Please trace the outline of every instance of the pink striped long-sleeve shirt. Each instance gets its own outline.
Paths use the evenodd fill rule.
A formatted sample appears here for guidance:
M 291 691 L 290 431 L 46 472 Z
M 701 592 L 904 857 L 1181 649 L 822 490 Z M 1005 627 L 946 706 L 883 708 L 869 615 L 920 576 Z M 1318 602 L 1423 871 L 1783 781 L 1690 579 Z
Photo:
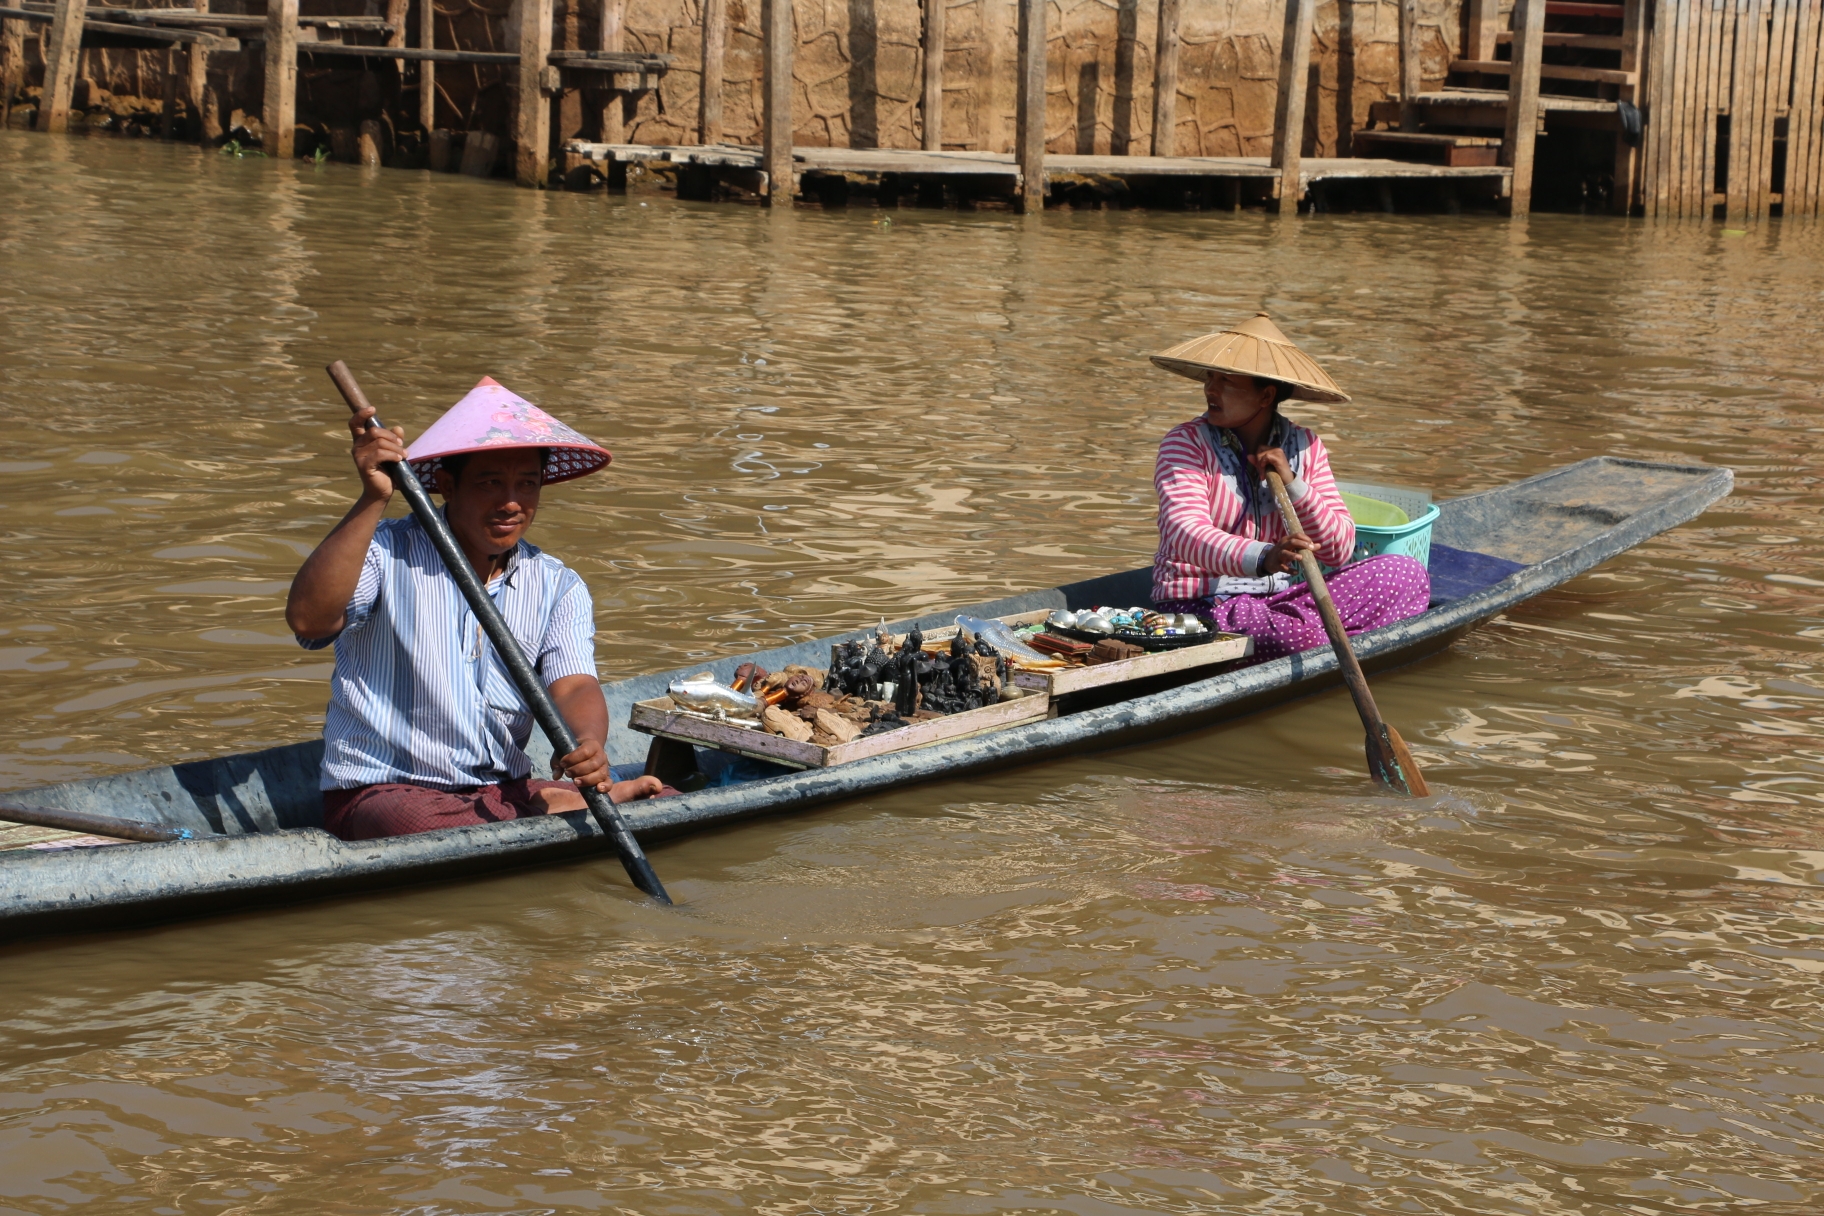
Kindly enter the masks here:
M 1173 428 L 1161 443 L 1155 469 L 1160 542 L 1154 564 L 1153 601 L 1198 599 L 1217 593 L 1217 581 L 1221 576 L 1254 577 L 1265 552 L 1287 534 L 1270 489 L 1251 470 L 1234 433 L 1213 429 L 1200 417 Z M 1311 431 L 1281 418 L 1270 441 L 1285 450 L 1295 478 L 1288 490 L 1306 535 L 1317 545 L 1317 557 L 1328 567 L 1342 566 L 1354 552 L 1355 526 L 1338 492 L 1322 441 Z

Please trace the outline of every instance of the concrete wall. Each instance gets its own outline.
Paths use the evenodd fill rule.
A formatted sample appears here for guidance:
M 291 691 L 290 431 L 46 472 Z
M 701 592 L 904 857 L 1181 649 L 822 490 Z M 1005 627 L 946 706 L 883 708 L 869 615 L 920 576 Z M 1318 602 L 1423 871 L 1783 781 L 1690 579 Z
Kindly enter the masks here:
M 804 145 L 911 148 L 921 144 L 922 10 L 918 0 L 796 0 L 795 140 Z M 1047 140 L 1050 151 L 1117 154 L 1150 152 L 1157 0 L 1053 0 L 1049 9 Z M 1270 143 L 1284 0 L 1183 0 L 1176 154 L 1266 155 Z M 1325 0 L 1317 10 L 1305 146 L 1307 155 L 1347 155 L 1349 132 L 1365 124 L 1369 106 L 1396 89 L 1398 12 L 1395 0 Z M 955 149 L 1010 151 L 1013 137 L 1016 0 L 950 0 L 946 12 L 944 145 Z M 676 55 L 677 68 L 629 105 L 628 140 L 646 143 L 695 143 L 700 81 L 700 0 L 626 0 L 624 48 Z M 384 113 L 402 131 L 416 125 L 415 72 L 399 77 L 385 61 L 372 71 L 304 59 L 300 66 L 299 122 L 337 129 Z M 730 34 L 724 73 L 724 139 L 733 142 L 760 142 L 759 0 L 727 0 Z M 511 103 L 504 69 L 440 64 L 438 126 L 508 132 Z M 482 50 L 512 50 L 512 0 L 439 0 L 438 46 Z M 159 98 L 163 53 L 85 50 L 84 73 L 114 97 Z M 236 55 L 216 55 L 210 76 L 224 128 L 236 109 L 258 115 L 262 73 L 257 46 Z M 1427 87 L 1440 82 L 1460 43 L 1460 0 L 1420 0 Z M 582 0 L 572 12 L 560 0 L 555 47 L 596 46 L 599 0 Z M 594 98 L 575 94 L 559 105 L 559 134 L 595 136 Z M 305 13 L 374 12 L 362 0 L 304 0 Z M 35 26 L 26 50 L 25 85 L 41 82 Z M 262 12 L 263 0 L 215 0 L 214 11 Z M 412 0 L 410 45 L 417 45 L 417 0 Z

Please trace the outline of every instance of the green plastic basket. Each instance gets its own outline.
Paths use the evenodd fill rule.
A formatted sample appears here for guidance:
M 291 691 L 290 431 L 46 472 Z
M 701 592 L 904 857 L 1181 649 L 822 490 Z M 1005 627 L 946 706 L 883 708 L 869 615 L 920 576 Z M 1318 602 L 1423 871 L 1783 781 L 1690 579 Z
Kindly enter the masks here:
M 1338 481 L 1337 486 L 1356 521 L 1356 544 L 1351 561 L 1392 552 L 1412 557 L 1428 567 L 1433 523 L 1440 513 L 1426 491 L 1374 484 Z M 1407 523 L 1379 522 L 1394 519 L 1404 514 Z M 1350 497 L 1367 501 L 1359 506 L 1347 503 Z

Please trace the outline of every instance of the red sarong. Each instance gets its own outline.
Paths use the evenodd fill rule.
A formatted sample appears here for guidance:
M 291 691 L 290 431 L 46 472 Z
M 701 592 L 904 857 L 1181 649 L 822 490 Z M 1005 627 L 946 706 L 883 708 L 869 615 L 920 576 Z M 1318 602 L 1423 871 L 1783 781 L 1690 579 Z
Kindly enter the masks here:
M 576 790 L 575 782 L 534 779 L 522 779 L 463 790 L 446 790 L 401 783 L 378 784 L 323 792 L 325 829 L 345 841 L 357 841 L 501 821 L 547 813 L 536 793 L 545 789 Z

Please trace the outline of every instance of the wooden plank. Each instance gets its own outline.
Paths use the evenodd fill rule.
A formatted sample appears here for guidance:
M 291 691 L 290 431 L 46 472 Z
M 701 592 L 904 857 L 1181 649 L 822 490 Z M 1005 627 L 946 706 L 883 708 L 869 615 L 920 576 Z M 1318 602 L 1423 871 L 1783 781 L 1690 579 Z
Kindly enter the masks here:
M 1726 206 L 1727 195 L 1716 184 L 1719 174 L 1718 115 L 1728 108 L 1733 85 L 1734 55 L 1738 25 L 1735 0 L 1706 0 L 1710 13 L 1711 36 L 1704 66 L 1705 106 L 1701 134 L 1703 150 L 1702 170 L 1692 185 L 1697 194 L 1691 215 L 1707 219 L 1712 217 L 1717 206 Z
M 1669 50 L 1672 39 L 1669 15 L 1672 5 L 1669 0 L 1652 0 L 1654 7 L 1654 35 L 1650 47 L 1650 64 L 1646 82 L 1647 89 L 1643 107 L 1646 123 L 1644 137 L 1643 205 L 1647 216 L 1657 218 L 1663 210 L 1666 179 L 1664 165 L 1665 132 L 1670 122 L 1671 106 L 1668 72 Z
M 1315 0 L 1286 0 L 1286 14 L 1282 37 L 1275 110 L 1274 129 L 1270 163 L 1280 171 L 1278 209 L 1282 216 L 1295 215 L 1301 192 L 1301 168 L 1307 83 L 1309 74 Z
M 1182 0 L 1158 0 L 1155 49 L 1151 151 L 1154 157 L 1176 156 L 1176 116 Z
M 1626 35 L 1599 34 L 1553 31 L 1547 30 L 1543 36 L 1542 45 L 1549 48 L 1560 47 L 1614 51 L 1624 51 L 1628 44 Z M 1496 45 L 1506 45 L 1512 42 L 1512 31 L 1502 31 L 1495 36 Z M 1637 5 L 1632 0 L 1627 7 L 1629 14 L 1636 14 L 1644 4 Z M 1484 55 L 1465 55 L 1465 59 L 1494 59 L 1492 52 Z
M 793 71 L 796 33 L 792 0 L 762 0 L 763 67 L 762 170 L 766 174 L 767 202 L 769 206 L 790 205 L 796 195 L 795 169 L 793 163 Z
M 1515 42 L 1502 161 L 1514 170 L 1508 207 L 1510 215 L 1523 216 L 1530 212 L 1534 151 L 1538 115 L 1540 43 L 1546 12 L 1545 0 L 1517 0 L 1514 16 Z
M 543 188 L 548 184 L 550 165 L 550 108 L 546 101 L 554 89 L 548 88 L 547 72 L 553 72 L 548 63 L 553 35 L 553 0 L 517 0 L 516 50 L 519 57 L 515 79 L 514 97 L 515 177 L 520 187 Z
M 263 144 L 267 157 L 290 161 L 294 153 L 297 54 L 297 28 L 298 0 L 269 0 L 264 36 L 264 92 L 262 114 Z
M 971 737 L 1044 718 L 1049 713 L 1049 696 L 1042 690 L 1026 690 L 1026 695 L 972 711 L 914 722 L 905 727 L 830 747 L 792 740 L 755 728 L 747 728 L 679 712 L 668 697 L 635 703 L 630 713 L 629 728 L 643 733 L 705 746 L 797 768 L 824 768 L 868 758 Z
M 947 0 L 923 0 L 924 21 L 922 47 L 923 62 L 922 125 L 922 147 L 929 151 L 941 151 L 943 126 L 943 85 L 946 44 L 945 23 Z
M 1070 668 L 1052 672 L 1018 672 L 1014 681 L 1021 687 L 1047 691 L 1053 699 L 1075 692 L 1228 662 L 1248 656 L 1253 652 L 1253 639 L 1244 635 L 1219 635 L 1209 643 L 1109 663 Z
M 1018 106 L 1016 120 L 1015 157 L 1020 173 L 1020 209 L 1027 214 L 1042 213 L 1046 191 L 1045 174 L 1047 47 L 1046 33 L 1048 0 L 1019 0 Z
M 427 136 L 436 129 L 436 68 L 434 60 L 420 60 L 417 68 L 419 124 Z M 418 0 L 418 20 L 417 27 L 418 49 L 435 50 L 435 0 Z
M 1819 0 L 1803 0 L 1800 11 L 1800 29 L 1796 41 L 1795 88 L 1789 122 L 1787 179 L 1783 207 L 1784 215 L 1814 216 L 1819 212 L 1820 171 L 1824 156 L 1820 141 L 1824 136 L 1824 7 Z
M 728 33 L 727 0 L 703 0 L 699 101 L 698 143 L 707 145 L 721 142 L 723 131 L 722 103 L 724 68 Z
M 1464 48 L 1465 57 L 1472 60 L 1489 60 L 1495 58 L 1495 47 L 1501 32 L 1501 18 L 1498 0 L 1469 0 L 1467 19 L 1467 38 Z
M 1561 16 L 1599 17 L 1620 20 L 1624 18 L 1624 5 L 1620 3 L 1586 3 L 1569 0 L 1549 0 L 1546 10 L 1546 16 Z
M 1417 131 L 1419 126 L 1418 109 L 1416 99 L 1422 91 L 1422 67 L 1420 59 L 1418 12 L 1419 0 L 1400 0 L 1398 33 L 1400 65 L 1400 127 L 1402 131 Z
M 598 106 L 596 114 L 598 135 L 604 142 L 619 143 L 625 140 L 625 97 L 616 87 L 616 78 L 611 75 L 605 78 L 596 95 Z M 601 0 L 598 12 L 597 47 L 604 52 L 619 52 L 623 49 L 625 0 Z
M 1753 129 L 1755 83 L 1760 21 L 1760 0 L 1741 0 L 1735 7 L 1733 61 L 1728 99 L 1730 118 L 1730 146 L 1725 188 L 1725 222 L 1736 227 L 1746 222 L 1749 197 L 1751 133 Z
M 1544 78 L 1634 86 L 1638 81 L 1638 73 L 1634 71 L 1541 63 L 1538 74 Z M 1496 75 L 1508 75 L 1514 65 L 1507 61 L 1496 60 L 1482 61 L 1456 60 L 1450 64 L 1450 71 Z
M 78 68 L 85 13 L 81 0 L 58 0 L 53 9 L 53 18 L 48 35 L 40 35 L 44 65 L 44 84 L 37 124 L 37 130 L 53 133 L 67 132 L 73 90 Z
M 1784 113 L 1788 118 L 1787 154 L 1790 159 L 1790 103 L 1794 64 L 1794 40 L 1797 30 L 1797 0 L 1773 0 L 1769 71 L 1765 73 L 1765 115 L 1760 134 L 1762 164 L 1757 172 L 1757 187 L 1761 195 L 1757 215 L 1769 217 L 1779 184 L 1774 181 L 1773 174 L 1777 117 Z
M 1668 106 L 1667 159 L 1668 191 L 1668 215 L 1682 218 L 1691 214 L 1692 199 L 1701 171 L 1693 166 L 1693 148 L 1702 149 L 1702 113 L 1707 95 L 1703 88 L 1704 53 L 1714 41 L 1705 37 L 1705 0 L 1678 0 L 1674 12 L 1674 27 L 1671 33 L 1673 82 Z

